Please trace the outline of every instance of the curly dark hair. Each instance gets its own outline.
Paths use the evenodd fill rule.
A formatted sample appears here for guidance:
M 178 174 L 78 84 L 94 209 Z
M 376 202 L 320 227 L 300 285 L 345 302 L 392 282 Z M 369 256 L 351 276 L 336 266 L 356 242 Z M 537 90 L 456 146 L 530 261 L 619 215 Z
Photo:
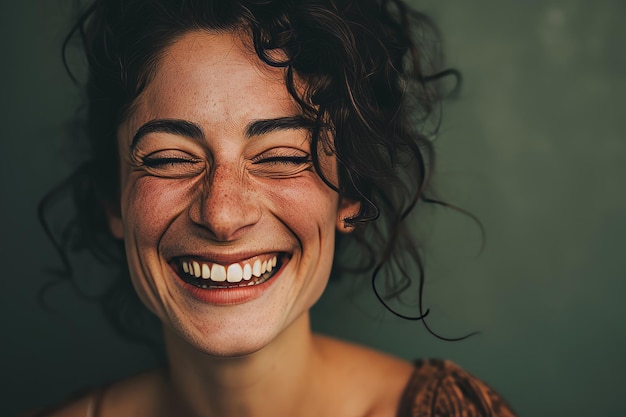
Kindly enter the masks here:
M 64 58 L 73 39 L 80 39 L 88 65 L 85 112 L 78 116 L 79 140 L 88 142 L 90 158 L 41 202 L 40 211 L 45 229 L 50 232 L 45 219 L 46 209 L 62 190 L 71 190 L 77 210 L 76 219 L 60 239 L 53 239 L 68 269 L 66 276 L 74 280 L 67 257 L 68 249 L 87 249 L 99 259 L 125 265 L 122 243 L 113 239 L 108 229 L 103 207 L 119 207 L 119 166 L 116 135 L 117 128 L 131 112 L 133 103 L 153 78 L 162 51 L 187 32 L 200 30 L 235 31 L 249 37 L 257 55 L 267 65 L 284 68 L 286 87 L 306 118 L 312 120 L 311 149 L 317 150 L 319 141 L 337 156 L 340 182 L 338 187 L 328 181 L 320 168 L 317 152 L 312 152 L 312 163 L 322 179 L 341 195 L 360 202 L 360 211 L 344 221 L 355 229 L 351 235 L 339 237 L 336 251 L 344 251 L 347 244 L 361 244 L 360 269 L 349 262 L 335 262 L 333 277 L 339 269 L 369 271 L 374 292 L 387 308 L 386 296 L 401 294 L 414 281 L 410 269 L 416 267 L 419 293 L 417 317 L 409 317 L 389 309 L 397 315 L 409 319 L 422 319 L 427 313 L 422 304 L 424 273 L 418 244 L 404 223 L 419 201 L 442 203 L 425 195 L 434 165 L 433 147 L 425 128 L 434 116 L 436 127 L 441 98 L 439 80 L 446 75 L 458 75 L 455 70 L 440 71 L 439 32 L 429 18 L 411 9 L 400 0 L 95 0 L 79 17 L 64 43 Z M 125 266 L 119 278 L 101 298 L 105 312 L 117 329 L 128 338 L 139 339 L 139 334 L 133 325 L 143 307 L 134 292 Z M 376 283 L 379 276 L 384 276 L 385 293 L 381 294 Z M 306 82 L 305 92 L 295 87 L 296 78 Z M 325 126 L 331 126 L 332 135 L 321 134 Z M 281 50 L 280 60 L 272 50 Z M 77 81 L 65 60 L 70 75 Z

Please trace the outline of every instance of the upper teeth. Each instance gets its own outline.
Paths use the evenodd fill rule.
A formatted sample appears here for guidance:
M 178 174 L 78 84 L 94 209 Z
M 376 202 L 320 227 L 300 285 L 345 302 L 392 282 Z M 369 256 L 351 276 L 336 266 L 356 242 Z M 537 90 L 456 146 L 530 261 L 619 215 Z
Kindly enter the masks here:
M 259 277 L 263 274 L 272 270 L 277 265 L 277 257 L 273 256 L 271 259 L 262 261 L 257 258 L 252 264 L 248 262 L 230 264 L 226 267 L 215 263 L 211 265 L 202 262 L 194 261 L 183 261 L 182 264 L 183 271 L 197 278 L 209 279 L 216 282 L 222 282 L 227 281 L 233 283 L 239 282 L 243 280 L 249 280 L 253 277 Z

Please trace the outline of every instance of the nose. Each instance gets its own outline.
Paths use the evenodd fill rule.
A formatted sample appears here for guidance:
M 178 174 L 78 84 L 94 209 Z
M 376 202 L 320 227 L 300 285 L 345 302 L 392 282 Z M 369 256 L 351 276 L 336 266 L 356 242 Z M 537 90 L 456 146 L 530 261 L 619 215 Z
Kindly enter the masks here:
M 191 220 L 196 224 L 207 230 L 210 234 L 210 238 L 219 241 L 230 241 L 236 239 L 248 229 L 259 221 L 261 215 L 261 211 L 258 198 L 237 169 L 218 165 L 212 172 L 208 173 L 195 201 L 190 208 L 189 213 Z

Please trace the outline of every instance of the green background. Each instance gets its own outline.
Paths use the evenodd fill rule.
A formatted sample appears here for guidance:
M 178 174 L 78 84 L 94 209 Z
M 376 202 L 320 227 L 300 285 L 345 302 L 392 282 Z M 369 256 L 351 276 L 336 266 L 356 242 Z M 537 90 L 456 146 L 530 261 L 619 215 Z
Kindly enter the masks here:
M 625 112 L 626 82 L 626 3 L 620 0 L 582 1 L 475 1 L 431 0 L 411 3 L 431 15 L 443 30 L 448 65 L 462 70 L 465 85 L 459 98 L 445 104 L 443 127 L 435 145 L 439 151 L 437 189 L 446 200 L 467 209 L 481 220 L 487 232 L 484 251 L 476 225 L 464 215 L 449 210 L 428 208 L 420 212 L 415 224 L 424 244 L 427 265 L 426 306 L 430 308 L 429 324 L 442 335 L 459 336 L 478 329 L 481 333 L 462 342 L 447 343 L 430 336 L 420 324 L 395 319 L 374 301 L 365 276 L 362 292 L 355 290 L 353 281 L 331 286 L 314 311 L 314 326 L 321 331 L 376 347 L 406 358 L 442 357 L 451 359 L 492 385 L 524 416 L 624 416 L 626 329 L 624 242 L 626 234 L 626 167 Z M 25 1 L 3 2 L 0 8 L 2 132 L 0 175 L 2 183 L 1 259 L 4 267 L 0 284 L 1 415 L 12 415 L 26 408 L 54 402 L 80 388 L 101 383 L 149 367 L 154 359 L 149 351 L 117 339 L 94 304 L 79 298 L 69 286 L 55 287 L 48 297 L 59 314 L 48 314 L 38 305 L 36 293 L 52 277 L 44 271 L 60 263 L 35 218 L 38 199 L 69 173 L 77 158 L 66 138 L 67 122 L 79 101 L 79 94 L 65 75 L 60 59 L 60 44 L 69 24 L 71 0 Z M 79 256 L 75 261 L 89 288 L 107 271 Z

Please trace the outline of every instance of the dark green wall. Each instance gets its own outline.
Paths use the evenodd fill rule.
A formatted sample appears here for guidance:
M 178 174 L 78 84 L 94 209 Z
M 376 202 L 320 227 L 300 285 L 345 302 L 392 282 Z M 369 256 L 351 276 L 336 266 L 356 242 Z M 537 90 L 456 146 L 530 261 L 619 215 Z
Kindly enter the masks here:
M 626 343 L 626 308 L 622 300 L 626 290 L 626 268 L 622 262 L 626 232 L 626 152 L 625 127 L 626 67 L 626 3 L 620 0 L 586 1 L 473 1 L 431 0 L 413 3 L 433 16 L 442 28 L 449 64 L 462 70 L 465 83 L 460 98 L 444 107 L 444 124 L 435 145 L 440 152 L 436 182 L 442 196 L 479 217 L 487 231 L 486 247 L 480 255 L 480 233 L 468 218 L 449 210 L 422 209 L 416 227 L 423 237 L 427 265 L 426 306 L 431 309 L 429 324 L 444 336 L 458 336 L 477 329 L 482 333 L 459 343 L 442 342 L 427 334 L 421 325 L 392 318 L 374 300 L 368 289 L 346 298 L 347 285 L 332 287 L 315 309 L 314 326 L 320 330 L 374 346 L 407 358 L 442 356 L 454 360 L 498 389 L 523 416 L 622 416 Z M 36 293 L 51 277 L 43 268 L 60 265 L 35 218 L 38 199 L 68 172 L 72 165 L 65 125 L 79 98 L 63 71 L 58 49 L 67 26 L 70 0 L 26 1 L 1 3 L 0 17 L 2 104 L 1 223 L 3 273 L 0 282 L 1 375 L 0 415 L 11 415 L 26 407 L 53 402 L 77 388 L 122 376 L 153 363 L 149 352 L 116 339 L 94 304 L 80 299 L 66 285 L 50 290 L 49 298 L 59 314 L 46 314 L 37 303 Z M 76 260 L 87 281 L 95 281 L 104 274 L 98 267 L 81 259 Z

